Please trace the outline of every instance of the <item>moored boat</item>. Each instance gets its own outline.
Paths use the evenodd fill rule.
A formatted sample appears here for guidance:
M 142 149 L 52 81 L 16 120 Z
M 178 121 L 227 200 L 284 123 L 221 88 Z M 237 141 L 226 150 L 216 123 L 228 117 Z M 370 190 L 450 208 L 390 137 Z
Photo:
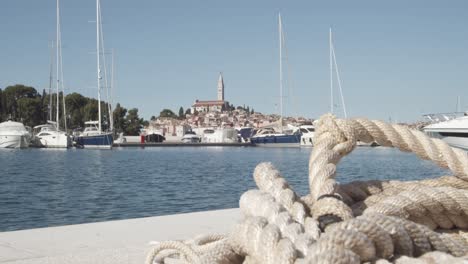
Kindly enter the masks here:
M 272 126 L 263 128 L 257 131 L 255 135 L 250 138 L 250 142 L 257 146 L 272 147 L 299 147 L 300 145 L 301 134 L 297 131 L 285 131 L 283 128 L 283 73 L 282 67 L 283 55 L 282 56 L 284 41 L 284 35 L 281 15 L 279 14 L 278 18 L 279 32 L 279 76 L 280 98 L 280 117 L 274 129 Z
M 264 128 L 257 131 L 255 135 L 250 138 L 250 142 L 256 146 L 263 147 L 299 147 L 301 139 L 301 134 L 297 131 L 290 134 L 285 133 L 277 132 L 272 128 Z
M 183 136 L 181 140 L 184 143 L 200 143 L 201 141 L 201 137 L 194 132 L 192 131 L 187 131 Z
M 97 90 L 98 98 L 97 96 L 98 104 L 98 121 L 91 121 L 85 122 L 85 128 L 82 134 L 76 138 L 76 146 L 81 148 L 102 149 L 111 149 L 113 145 L 113 132 L 105 132 L 102 130 L 101 113 L 101 78 L 102 80 L 101 71 L 101 62 L 100 64 L 101 55 L 104 55 L 103 49 L 101 41 L 101 18 L 100 1 L 96 0 L 96 45 L 97 67 Z M 112 112 L 109 109 L 110 117 Z
M 9 120 L 5 122 L 0 123 L 0 148 L 25 148 L 29 147 L 30 142 L 31 138 L 31 134 L 28 130 L 22 123 Z
M 53 67 L 53 51 L 52 53 L 53 44 L 51 48 L 51 54 L 49 92 L 49 105 L 48 109 L 49 113 L 49 119 L 46 124 L 40 125 L 33 128 L 33 136 L 32 143 L 35 147 L 54 148 L 67 148 L 72 145 L 70 136 L 66 134 L 67 126 L 65 96 L 65 91 L 63 83 L 62 57 L 61 42 L 60 11 L 59 4 L 59 0 L 57 0 L 56 13 L 57 36 L 56 43 L 56 88 L 56 114 L 55 121 L 53 121 L 53 104 L 52 87 L 53 73 L 52 75 Z M 60 112 L 60 103 L 59 88 L 60 84 L 63 92 L 63 108 L 62 117 L 63 115 L 64 132 L 60 128 L 60 124 L 59 120 Z
M 423 128 L 425 133 L 432 137 L 439 138 L 447 142 L 451 146 L 468 150 L 468 117 L 466 112 L 464 116 L 432 124 L 429 125 Z
M 201 142 L 204 143 L 235 143 L 239 142 L 237 134 L 237 130 L 233 128 L 219 128 L 215 129 L 205 129 L 201 138 Z
M 108 132 L 102 132 L 99 128 L 99 121 L 86 121 L 85 124 L 85 128 L 83 132 L 76 138 L 76 146 L 80 148 L 101 149 L 111 149 L 113 144 L 113 137 L 112 133 Z
M 315 127 L 312 125 L 303 125 L 299 127 L 301 133 L 301 137 L 300 146 L 303 147 L 312 147 L 313 145 L 313 139 L 315 131 Z
M 71 138 L 65 132 L 61 131 L 56 127 L 55 122 L 48 121 L 50 122 L 44 125 L 40 125 L 33 128 L 33 132 L 34 136 L 33 139 L 35 147 L 58 148 L 69 148 L 72 144 Z

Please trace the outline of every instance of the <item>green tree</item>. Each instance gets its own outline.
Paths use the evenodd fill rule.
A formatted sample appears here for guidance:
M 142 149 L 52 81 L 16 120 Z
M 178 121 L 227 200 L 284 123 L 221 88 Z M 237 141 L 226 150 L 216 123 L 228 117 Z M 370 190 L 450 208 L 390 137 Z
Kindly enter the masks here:
M 98 105 L 97 100 L 93 99 L 89 99 L 87 103 L 83 108 L 83 119 L 86 121 L 98 120 Z
M 143 119 L 140 119 L 138 115 L 138 108 L 134 108 L 129 110 L 128 111 L 126 118 L 125 117 L 126 121 L 127 128 L 126 126 L 125 134 L 130 135 L 139 135 L 141 127 L 142 127 Z
M 179 108 L 179 117 L 180 119 L 184 119 L 185 115 L 184 114 L 184 110 L 182 106 Z
M 187 108 L 185 112 L 185 115 L 190 114 L 191 114 L 191 109 L 189 108 Z
M 42 106 L 41 97 L 29 98 L 26 97 L 18 99 L 17 103 L 18 109 L 17 118 L 19 118 L 24 124 L 28 126 L 33 127 L 42 123 Z
M 125 117 L 127 113 L 127 109 L 123 107 L 118 103 L 117 103 L 115 108 L 113 112 L 114 125 L 115 131 L 119 133 L 127 131 L 126 130 L 127 126 L 126 122 Z
M 39 96 L 35 88 L 19 84 L 14 85 L 6 87 L 2 94 L 2 97 L 5 97 L 3 107 L 4 111 L 7 116 L 11 114 L 13 118 L 18 118 L 18 100 L 22 98 L 34 98 Z
M 175 118 L 179 117 L 171 110 L 169 109 L 163 109 L 160 113 L 160 117 L 164 117 Z
M 255 113 L 253 108 L 252 107 L 251 114 L 254 114 Z
M 89 100 L 89 98 L 87 98 L 78 93 L 73 93 L 66 95 L 65 99 L 67 111 L 67 116 L 68 114 L 70 118 L 69 121 L 69 127 L 72 128 L 83 127 L 85 121 L 89 121 L 90 120 L 85 120 L 84 111 L 84 109 L 87 104 Z
M 46 92 L 44 88 L 42 93 L 41 100 L 41 106 L 42 120 L 45 121 L 48 119 L 48 105 L 46 103 L 46 98 L 48 97 Z

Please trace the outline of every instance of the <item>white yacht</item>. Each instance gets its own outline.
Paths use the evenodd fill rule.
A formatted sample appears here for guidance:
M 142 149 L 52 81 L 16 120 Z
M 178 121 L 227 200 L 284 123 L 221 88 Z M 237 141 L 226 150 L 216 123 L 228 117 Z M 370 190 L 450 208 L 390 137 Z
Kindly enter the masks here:
M 218 128 L 216 129 L 205 129 L 202 136 L 201 141 L 203 143 L 234 143 L 238 142 L 237 130 L 233 128 Z
M 31 138 L 31 133 L 27 129 L 22 123 L 16 122 L 10 120 L 5 122 L 0 123 L 0 148 L 25 148 L 29 147 L 30 142 Z
M 299 127 L 299 128 L 302 135 L 301 136 L 300 146 L 303 147 L 312 147 L 313 145 L 313 138 L 315 131 L 315 127 L 312 125 L 303 125 Z
M 451 146 L 468 150 L 468 112 L 464 116 L 428 125 L 423 129 L 425 133 L 432 137 L 440 138 L 446 142 Z
M 48 120 L 48 124 L 42 125 L 37 126 L 33 128 L 34 137 L 34 141 L 35 145 L 39 147 L 52 148 L 67 148 L 71 147 L 72 143 L 71 138 L 64 131 L 60 131 L 57 127 L 55 122 L 49 121 Z
M 201 137 L 194 132 L 192 131 L 187 131 L 184 135 L 181 140 L 184 143 L 200 143 L 201 141 Z
M 165 141 L 166 139 L 164 130 L 153 126 L 149 126 L 148 128 L 149 129 L 143 130 L 141 135 L 143 135 L 145 136 L 145 140 L 146 142 L 155 143 L 160 143 Z

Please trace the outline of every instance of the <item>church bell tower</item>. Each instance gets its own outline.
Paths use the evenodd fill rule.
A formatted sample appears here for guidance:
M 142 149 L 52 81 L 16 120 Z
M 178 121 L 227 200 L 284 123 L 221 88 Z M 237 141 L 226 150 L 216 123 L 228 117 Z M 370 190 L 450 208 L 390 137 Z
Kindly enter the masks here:
M 217 97 L 218 101 L 224 101 L 224 85 L 222 73 L 220 72 L 218 81 L 217 90 Z

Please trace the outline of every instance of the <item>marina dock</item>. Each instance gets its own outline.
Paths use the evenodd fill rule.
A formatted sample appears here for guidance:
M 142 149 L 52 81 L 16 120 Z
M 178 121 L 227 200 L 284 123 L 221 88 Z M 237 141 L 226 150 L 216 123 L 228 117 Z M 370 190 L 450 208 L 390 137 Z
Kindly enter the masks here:
M 128 142 L 130 143 L 125 143 L 113 144 L 113 147 L 248 147 L 255 146 L 254 144 L 248 143 L 191 143 L 173 142 L 151 143 L 144 143 Z
M 61 263 L 74 264 L 87 264 L 96 263 L 104 264 L 143 263 L 148 252 L 151 247 L 150 241 L 182 240 L 191 238 L 197 234 L 220 233 L 228 233 L 240 216 L 239 209 L 220 210 L 161 216 L 103 222 L 34 229 L 0 233 L 0 263 L 17 264 L 57 264 Z

